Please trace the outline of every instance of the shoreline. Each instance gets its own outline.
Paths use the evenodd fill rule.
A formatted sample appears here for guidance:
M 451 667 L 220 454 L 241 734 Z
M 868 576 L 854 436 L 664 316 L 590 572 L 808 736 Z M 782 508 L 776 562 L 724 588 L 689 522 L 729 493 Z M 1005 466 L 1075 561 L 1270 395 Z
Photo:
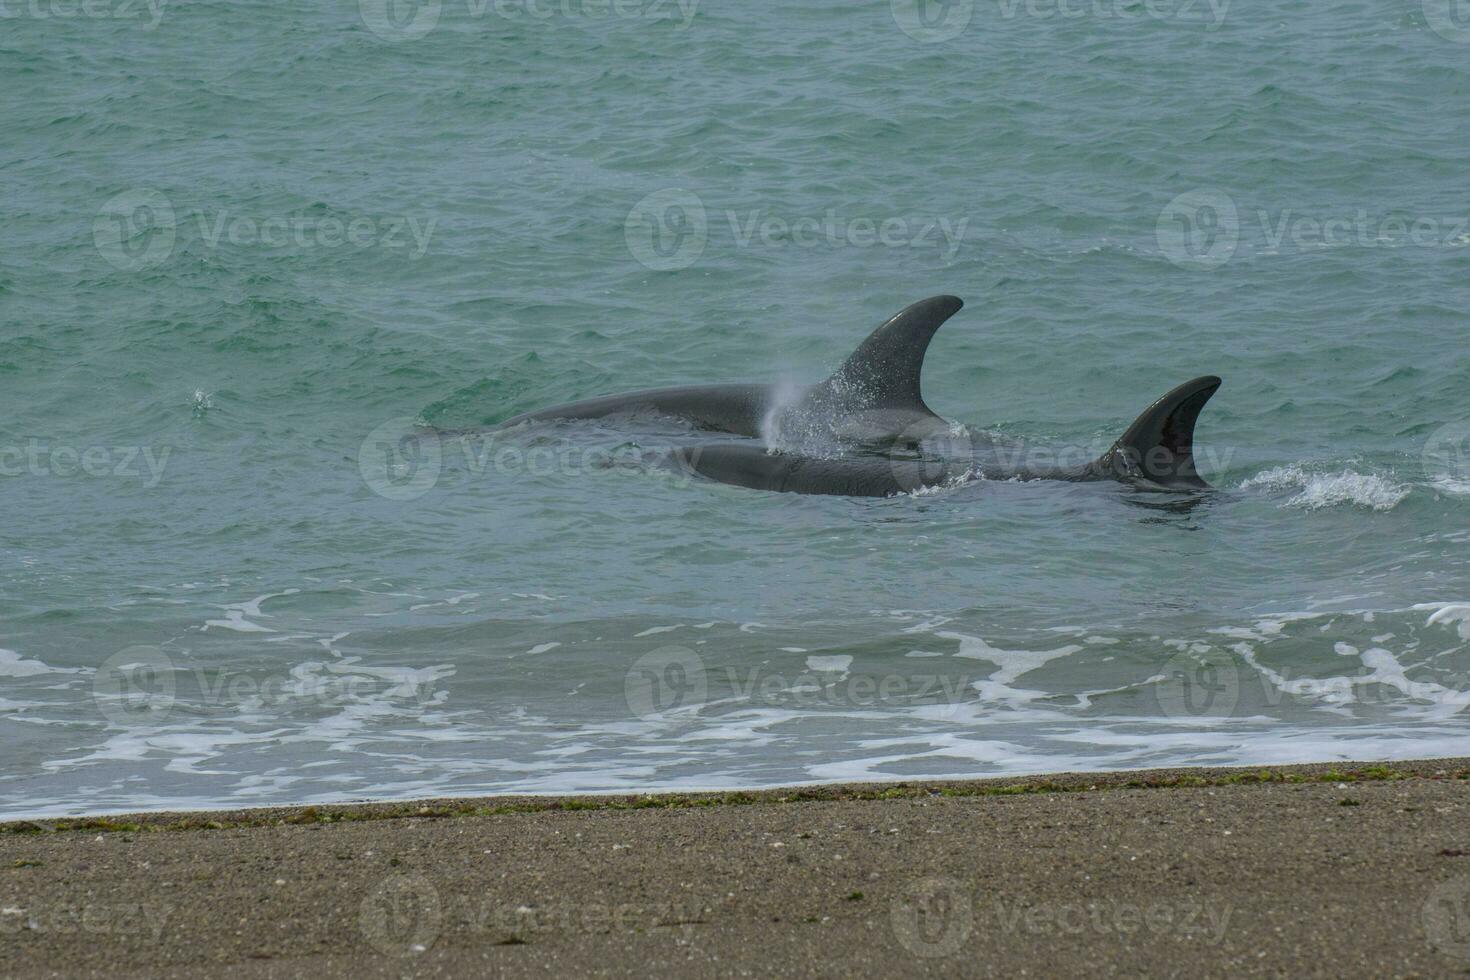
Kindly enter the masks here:
M 1441 975 L 1470 969 L 1470 757 L 1406 762 L 1166 769 L 951 781 L 823 785 L 739 792 L 491 797 L 6 821 L 0 829 L 0 975 L 24 977 L 338 977 L 596 975 L 792 976 L 993 975 Z
M 1194 788 L 1259 783 L 1351 782 L 1427 778 L 1470 780 L 1470 756 L 1380 762 L 1360 761 L 1231 766 L 1202 766 L 1090 771 L 958 779 L 793 784 L 759 789 L 663 791 L 645 793 L 605 792 L 419 797 L 401 800 L 287 804 L 256 807 L 101 812 L 83 815 L 0 819 L 0 835 L 81 831 L 176 831 L 419 818 L 442 818 L 564 811 L 659 809 L 803 802 L 964 797 L 1136 789 Z

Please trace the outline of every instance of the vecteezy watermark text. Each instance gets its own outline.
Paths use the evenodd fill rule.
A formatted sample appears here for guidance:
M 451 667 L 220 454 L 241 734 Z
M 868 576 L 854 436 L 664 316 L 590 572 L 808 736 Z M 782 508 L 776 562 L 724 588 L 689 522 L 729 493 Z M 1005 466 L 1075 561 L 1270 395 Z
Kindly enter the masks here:
M 1156 239 L 1162 253 L 1171 262 L 1184 268 L 1217 269 L 1235 257 L 1244 241 L 1264 252 L 1349 246 L 1382 247 L 1452 248 L 1470 246 L 1470 215 L 1377 213 L 1361 207 L 1335 213 L 1306 211 L 1292 207 L 1242 209 L 1230 194 L 1209 188 L 1189 191 L 1172 199 L 1161 212 L 1156 225 Z
M 438 219 L 430 218 L 422 222 L 415 216 L 359 216 L 350 219 L 288 215 L 260 218 L 223 211 L 200 212 L 196 215 L 201 238 L 208 248 L 217 248 L 222 240 L 234 245 L 262 245 L 269 248 L 336 248 L 344 246 L 403 250 L 410 258 L 419 259 L 426 253 Z
M 0 0 L 0 21 L 25 18 L 36 20 L 70 20 L 74 19 L 145 20 L 143 30 L 152 31 L 161 22 L 167 0 Z
M 319 705 L 336 708 L 377 696 L 422 705 L 436 702 L 445 693 L 437 686 L 443 672 L 435 668 L 372 667 L 351 662 L 317 662 L 299 665 L 287 673 L 253 672 L 233 667 L 181 666 L 172 655 L 158 647 L 141 645 L 125 648 L 101 663 L 93 677 L 93 699 L 103 716 L 118 725 L 155 725 L 164 721 L 180 699 L 197 708 Z
M 524 446 L 497 432 L 442 433 L 423 426 L 408 416 L 388 420 L 371 430 L 358 448 L 358 468 L 364 483 L 374 494 L 393 501 L 416 500 L 437 486 L 446 465 L 456 464 L 473 477 L 574 477 L 613 470 L 636 471 L 648 468 L 652 462 L 664 460 L 681 485 L 693 479 L 692 470 L 672 461 L 673 446 L 614 447 L 566 445 Z
M 922 43 L 936 43 L 951 40 L 969 31 L 983 31 L 1000 23 L 1021 20 L 1104 20 L 1135 21 L 1147 19 L 1200 25 L 1210 32 L 1224 25 L 1230 0 L 1146 0 L 1142 4 L 1129 0 L 890 0 L 890 11 L 895 23 L 904 34 Z
M 0 932 L 14 936 L 26 932 L 86 936 L 148 936 L 157 944 L 174 910 L 173 906 L 150 902 L 131 903 L 35 904 L 0 902 Z
M 146 489 L 156 487 L 164 476 L 164 470 L 173 447 L 119 446 L 54 444 L 46 440 L 33 438 L 21 445 L 0 446 L 0 478 L 28 476 L 68 478 L 82 476 L 97 478 L 109 477 L 127 480 L 141 480 Z
M 946 216 L 924 217 L 892 216 L 879 219 L 864 217 L 845 217 L 830 207 L 819 216 L 811 215 L 786 218 L 772 214 L 762 207 L 741 212 L 726 209 L 724 216 L 737 247 L 746 248 L 754 244 L 768 248 L 794 247 L 798 248 L 843 247 L 927 248 L 943 245 L 945 260 L 952 259 L 962 242 L 969 220 L 966 216 L 953 222 Z
M 463 0 L 464 12 L 471 21 L 492 17 L 505 21 L 540 22 L 571 18 L 635 20 L 672 23 L 676 30 L 688 30 L 695 16 L 699 0 Z M 427 36 L 436 28 L 445 12 L 458 13 L 459 0 L 358 0 L 362 23 L 377 37 L 391 43 L 416 40 Z
M 1274 669 L 1258 663 L 1247 645 L 1237 645 L 1235 651 L 1201 644 L 1201 649 L 1181 651 L 1168 658 L 1152 680 L 1154 696 L 1163 714 L 1175 719 L 1222 718 L 1233 716 L 1244 695 L 1250 695 L 1250 709 L 1279 706 L 1286 698 L 1327 706 L 1423 701 L 1448 706 L 1470 707 L 1470 674 L 1442 675 L 1437 680 L 1408 678 L 1400 671 L 1374 671 L 1355 676 L 1294 676 L 1288 667 Z M 1376 659 L 1374 649 L 1363 650 L 1346 643 L 1337 643 L 1334 651 L 1342 657 L 1358 657 L 1362 663 Z
M 993 935 L 1064 936 L 1093 935 L 1127 943 L 1145 935 L 1155 942 L 1168 940 L 1214 946 L 1222 942 L 1234 910 L 1228 905 L 1200 899 L 1133 901 L 1100 896 L 1065 902 L 1022 903 L 973 891 L 953 878 L 927 877 L 908 883 L 890 904 L 890 923 L 895 936 L 907 951 L 924 959 L 958 955 L 977 928 Z
M 381 249 L 420 259 L 427 253 L 438 219 L 410 215 L 382 215 L 320 216 L 296 213 L 270 215 L 246 214 L 221 209 L 196 211 L 193 216 L 199 239 L 205 248 L 213 250 L 225 245 L 274 249 Z M 101 206 L 93 222 L 93 241 L 105 261 L 122 271 L 139 271 L 159 266 L 171 257 L 180 234 L 190 225 L 181 221 L 171 199 L 153 189 L 134 189 L 112 196 Z
M 436 487 L 447 466 L 456 465 L 472 476 L 536 477 L 559 476 L 569 478 L 614 470 L 638 473 L 660 465 L 675 478 L 675 486 L 687 486 L 699 472 L 700 447 L 648 444 L 633 447 L 622 443 L 613 448 L 571 443 L 524 445 L 515 431 L 441 432 L 406 416 L 387 420 L 369 432 L 358 448 L 358 467 L 365 485 L 377 495 L 396 501 L 416 500 Z M 975 448 L 967 434 L 953 432 L 923 440 L 931 455 L 920 470 L 909 466 L 906 459 L 894 459 L 895 473 L 903 490 L 915 490 L 927 480 L 943 482 L 950 476 L 973 473 L 987 479 L 1042 478 L 1078 471 L 1108 455 L 1152 475 L 1178 470 L 1217 472 L 1228 469 L 1236 451 L 1232 447 L 1202 446 L 1184 455 L 1160 446 L 1141 454 L 1116 449 L 1109 442 L 1046 444 L 1021 439 L 989 445 L 982 458 L 973 455 Z M 839 429 L 826 420 L 807 433 L 800 425 L 782 429 L 782 439 L 799 441 L 810 436 L 827 446 L 843 439 Z
M 422 873 L 393 874 L 369 891 L 360 905 L 359 928 L 367 942 L 386 955 L 409 956 L 429 950 L 444 931 L 496 936 L 503 942 L 525 942 L 529 936 L 557 932 L 627 933 L 669 926 L 684 926 L 703 921 L 713 905 L 693 896 L 665 902 L 515 902 L 451 893 L 447 894 Z
M 625 698 L 633 714 L 646 720 L 673 712 L 694 711 L 715 700 L 733 700 L 747 704 L 788 708 L 945 705 L 952 709 L 972 697 L 972 678 L 942 674 L 875 673 L 851 670 L 851 656 L 807 658 L 805 666 L 744 668 L 727 665 L 709 666 L 701 656 L 689 648 L 671 644 L 638 657 L 625 676 Z
M 733 247 L 774 249 L 873 248 L 939 249 L 945 262 L 953 259 L 962 245 L 970 222 L 969 216 L 923 215 L 857 215 L 829 208 L 817 213 L 782 214 L 765 207 L 724 209 L 712 224 L 705 202 L 698 194 L 683 188 L 666 188 L 644 196 L 630 209 L 624 223 L 625 242 L 631 255 L 641 264 L 656 271 L 672 271 L 690 267 L 701 257 L 713 235 L 727 234 Z

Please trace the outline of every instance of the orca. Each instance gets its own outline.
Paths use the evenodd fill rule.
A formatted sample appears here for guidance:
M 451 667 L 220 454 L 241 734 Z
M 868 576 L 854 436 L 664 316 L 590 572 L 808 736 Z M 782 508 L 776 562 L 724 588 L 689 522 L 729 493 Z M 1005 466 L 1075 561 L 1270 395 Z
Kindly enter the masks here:
M 1177 386 L 1148 407 L 1105 453 L 1093 460 L 1070 464 L 1063 461 L 1064 453 L 1028 453 L 1023 444 L 1007 444 L 986 440 L 962 456 L 924 459 L 864 454 L 827 458 L 771 450 L 756 442 L 724 442 L 674 449 L 673 460 L 685 471 L 718 482 L 768 491 L 872 497 L 887 497 L 979 479 L 1002 480 L 1116 481 L 1151 491 L 1201 491 L 1211 489 L 1194 468 L 1193 443 L 1196 423 L 1202 408 L 1222 383 L 1219 377 L 1204 376 Z
M 495 432 L 534 422 L 557 419 L 591 419 L 646 412 L 682 419 L 699 429 L 755 437 L 775 431 L 783 434 L 782 443 L 795 442 L 802 436 L 878 444 L 900 440 L 914 443 L 950 425 L 928 408 L 921 395 L 920 378 L 925 354 L 936 331 L 964 305 L 957 296 L 939 295 L 913 303 L 876 328 L 831 376 L 821 383 L 793 388 L 772 384 L 713 384 L 658 388 L 592 398 L 517 415 L 491 428 Z

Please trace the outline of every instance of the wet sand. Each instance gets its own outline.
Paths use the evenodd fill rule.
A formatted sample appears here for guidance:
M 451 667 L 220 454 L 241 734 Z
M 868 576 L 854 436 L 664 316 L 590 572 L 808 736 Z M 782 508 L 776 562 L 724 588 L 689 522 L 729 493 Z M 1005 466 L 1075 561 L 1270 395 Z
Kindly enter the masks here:
M 0 975 L 20 977 L 384 977 L 593 975 L 794 976 L 1470 976 L 1470 759 L 1407 763 L 1184 770 L 646 797 L 502 798 L 25 822 L 0 825 Z

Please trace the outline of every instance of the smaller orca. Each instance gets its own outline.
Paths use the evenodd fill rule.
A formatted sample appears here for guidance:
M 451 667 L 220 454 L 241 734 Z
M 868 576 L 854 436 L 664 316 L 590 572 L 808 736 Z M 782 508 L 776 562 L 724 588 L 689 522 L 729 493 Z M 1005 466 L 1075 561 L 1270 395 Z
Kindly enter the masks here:
M 826 381 L 792 390 L 773 384 L 707 384 L 650 389 L 583 400 L 518 415 L 492 428 L 495 432 L 531 422 L 554 419 L 590 419 L 645 410 L 685 420 L 700 429 L 759 437 L 768 423 L 782 430 L 854 441 L 879 443 L 899 439 L 915 440 L 950 425 L 927 407 L 919 389 L 924 356 L 937 329 L 964 305 L 958 297 L 942 295 L 915 302 L 878 327 Z
M 1105 453 L 1095 460 L 1077 465 L 1018 465 L 1007 461 L 1005 448 L 996 443 L 975 450 L 968 458 L 923 460 L 865 455 L 825 458 L 771 451 L 759 443 L 718 443 L 675 449 L 674 461 L 687 471 L 715 481 L 754 489 L 812 494 L 884 497 L 938 487 L 977 477 L 992 480 L 1118 481 L 1148 490 L 1193 491 L 1211 489 L 1195 469 L 1193 454 L 1194 431 L 1200 411 L 1222 383 L 1217 376 L 1203 376 L 1178 386 L 1151 405 Z

